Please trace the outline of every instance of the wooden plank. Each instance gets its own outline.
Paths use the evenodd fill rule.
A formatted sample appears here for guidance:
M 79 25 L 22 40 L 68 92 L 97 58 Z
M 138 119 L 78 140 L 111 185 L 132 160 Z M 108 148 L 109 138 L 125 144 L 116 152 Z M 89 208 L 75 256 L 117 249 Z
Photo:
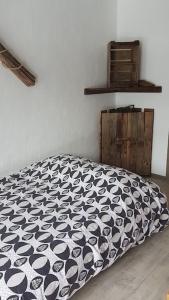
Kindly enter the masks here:
M 110 143 L 108 135 L 109 131 L 109 122 L 107 116 L 107 112 L 102 112 L 101 117 L 101 162 L 104 163 L 106 159 L 104 158 L 107 158 L 108 160 L 110 148 L 109 142 Z
M 102 146 L 103 140 L 102 142 L 103 136 L 103 124 L 102 126 L 103 119 L 103 115 L 105 112 L 106 111 L 101 111 L 100 124 L 100 162 L 102 162 L 102 154 L 103 156 L 102 151 Z
M 131 41 L 125 42 L 125 45 L 128 47 L 134 46 L 132 45 L 139 46 L 140 45 L 140 41 L 138 40 L 134 40 L 136 41 Z M 114 47 L 123 48 L 124 46 L 124 42 L 120 42 L 112 41 L 109 43 Z
M 101 162 L 112 165 L 120 167 L 126 168 L 128 167 L 127 162 L 127 142 L 126 138 L 127 132 L 127 114 L 125 113 L 110 113 L 106 112 L 108 113 L 102 113 L 101 124 L 102 127 L 101 132 Z
M 169 137 L 168 139 L 168 149 L 167 162 L 167 170 L 166 175 L 169 180 Z
M 153 132 L 154 114 L 154 110 L 145 110 L 144 113 L 144 161 L 143 168 L 145 177 L 146 176 L 150 176 L 151 175 L 151 171 L 152 153 L 152 148 Z
M 140 112 L 142 113 L 138 113 L 137 118 L 138 116 L 137 123 L 137 133 L 138 137 L 137 142 L 137 154 L 136 169 L 136 173 L 140 174 L 141 175 L 145 175 L 144 172 L 143 168 L 144 162 L 144 112 Z
M 116 144 L 118 144 L 119 142 L 120 148 L 118 150 L 120 151 L 121 157 L 121 163 L 116 165 L 119 167 L 121 167 L 126 169 L 128 168 L 127 153 L 127 141 L 128 139 L 127 134 L 128 122 L 127 113 L 121 113 L 120 116 L 119 127 L 117 129 L 116 140 Z M 119 115 L 119 113 L 116 114 Z
M 137 149 L 138 131 L 138 115 L 141 113 L 128 113 L 128 137 L 129 137 L 127 145 L 127 153 L 128 169 L 133 172 L 136 172 L 136 163 L 138 158 L 137 155 Z
M 150 176 L 151 174 L 152 147 L 153 129 L 154 110 L 147 109 L 143 112 L 102 112 L 101 125 L 101 162 L 119 167 L 121 167 L 137 173 L 143 176 Z
M 116 42 L 114 41 L 109 43 L 108 46 L 108 86 L 111 87 L 127 87 L 131 85 L 132 84 L 138 84 L 140 73 L 140 43 L 137 39 L 137 41 L 131 42 Z
M 10 70 L 10 71 L 14 74 L 27 86 L 34 86 L 35 84 L 36 79 L 34 75 L 27 70 L 14 56 L 0 43 L 0 60 L 3 66 Z
M 86 95 L 99 94 L 114 93 L 118 92 L 125 93 L 160 93 L 162 92 L 162 88 L 161 86 L 157 86 L 153 84 L 145 84 L 145 80 L 143 85 L 140 80 L 140 83 L 137 85 L 126 87 L 108 87 L 88 88 L 84 89 L 84 94 Z
M 118 114 L 110 114 L 111 121 L 110 122 L 109 133 L 111 141 L 110 156 L 111 154 L 111 165 L 112 165 L 116 166 L 121 167 L 121 143 L 117 142 L 118 137 L 121 137 L 121 122 L 122 114 L 120 113 Z
M 114 142 L 116 138 L 117 117 L 116 113 L 114 117 L 113 117 L 111 113 L 105 112 L 107 113 L 102 113 L 102 133 L 101 144 L 102 142 L 101 149 L 102 153 L 101 158 L 101 162 L 104 163 L 112 165 L 113 163 L 114 165 L 117 164 L 115 163 L 120 161 L 120 154 L 119 152 L 116 156 L 117 149 L 116 146 Z

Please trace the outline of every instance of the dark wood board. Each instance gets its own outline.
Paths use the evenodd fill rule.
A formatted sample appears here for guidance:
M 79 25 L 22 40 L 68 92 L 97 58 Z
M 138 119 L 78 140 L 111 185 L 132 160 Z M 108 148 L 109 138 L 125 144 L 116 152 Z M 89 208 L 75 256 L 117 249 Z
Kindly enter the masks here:
M 132 83 L 133 84 L 138 82 L 140 78 L 140 43 L 138 40 L 131 42 L 117 42 L 113 41 L 108 44 L 108 86 L 111 87 L 117 87 L 117 86 L 121 87 L 128 86 Z
M 84 94 L 87 95 L 97 94 L 114 93 L 118 92 L 123 93 L 160 93 L 162 92 L 162 88 L 161 86 L 157 86 L 148 82 L 148 81 L 143 80 L 145 81 L 139 81 L 139 84 L 137 85 L 132 86 L 128 87 L 107 87 L 91 88 L 87 88 L 84 90 Z
M 150 176 L 151 174 L 152 147 L 154 114 L 154 110 L 148 109 L 143 112 L 110 113 L 105 111 L 101 113 L 101 162 L 111 165 L 120 167 L 131 171 L 139 174 L 143 176 Z

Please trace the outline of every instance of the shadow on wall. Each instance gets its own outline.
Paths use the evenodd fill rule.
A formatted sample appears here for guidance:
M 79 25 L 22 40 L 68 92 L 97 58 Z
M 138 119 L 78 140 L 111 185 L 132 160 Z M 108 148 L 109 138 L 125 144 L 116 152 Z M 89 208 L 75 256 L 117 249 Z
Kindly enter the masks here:
M 23 155 L 20 154 L 20 162 L 18 165 L 18 157 L 12 155 L 8 155 L 8 164 L 4 160 L 0 160 L 0 179 L 4 177 L 12 174 L 17 173 L 25 167 L 27 166 L 29 167 L 32 163 L 40 161 L 46 159 L 51 156 L 56 156 L 62 154 L 71 154 L 76 156 L 80 156 L 99 162 L 99 133 L 91 130 L 90 134 L 85 137 L 85 132 L 83 138 L 78 132 L 76 138 L 72 138 L 74 137 L 70 135 L 70 139 L 66 141 L 64 139 L 58 139 L 57 137 L 59 145 L 51 147 L 45 141 L 44 139 L 44 143 L 46 143 L 46 149 L 43 143 L 42 150 L 40 154 L 38 153 L 39 147 L 39 143 L 36 143 L 36 149 L 35 147 L 31 153 L 31 150 L 29 151 L 30 155 L 26 155 L 24 146 L 23 144 L 23 148 L 15 148 L 15 152 L 19 153 L 19 149 L 22 150 Z M 68 136 L 69 132 L 63 130 L 63 135 Z M 94 147 L 88 147 L 93 139 Z M 94 140 L 93 136 L 97 137 Z

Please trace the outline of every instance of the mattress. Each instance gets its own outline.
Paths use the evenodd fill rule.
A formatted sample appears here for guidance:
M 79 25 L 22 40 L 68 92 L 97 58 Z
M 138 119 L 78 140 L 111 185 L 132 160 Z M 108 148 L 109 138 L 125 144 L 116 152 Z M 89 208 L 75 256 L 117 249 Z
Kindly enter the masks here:
M 129 249 L 144 242 L 145 238 L 164 229 L 167 225 L 169 216 L 165 197 L 160 191 L 159 187 L 153 183 L 149 182 L 137 175 L 125 170 L 95 163 L 83 158 L 75 157 L 71 155 L 61 155 L 35 163 L 15 174 L 0 179 L 0 300 L 29 300 L 33 299 L 62 300 L 68 299 L 94 276 L 109 267 Z

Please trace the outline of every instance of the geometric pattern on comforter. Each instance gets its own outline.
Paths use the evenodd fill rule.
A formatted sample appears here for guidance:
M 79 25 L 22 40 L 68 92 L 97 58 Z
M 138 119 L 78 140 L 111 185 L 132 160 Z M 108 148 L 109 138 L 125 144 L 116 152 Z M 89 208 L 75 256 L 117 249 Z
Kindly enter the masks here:
M 0 300 L 29 300 L 33 299 L 64 300 L 69 298 L 91 278 L 110 266 L 130 248 L 143 242 L 147 236 L 164 229 L 168 221 L 168 213 L 165 196 L 160 192 L 159 187 L 135 174 L 122 169 L 98 164 L 85 159 L 68 155 L 59 155 L 34 164 L 13 175 L 0 179 Z

